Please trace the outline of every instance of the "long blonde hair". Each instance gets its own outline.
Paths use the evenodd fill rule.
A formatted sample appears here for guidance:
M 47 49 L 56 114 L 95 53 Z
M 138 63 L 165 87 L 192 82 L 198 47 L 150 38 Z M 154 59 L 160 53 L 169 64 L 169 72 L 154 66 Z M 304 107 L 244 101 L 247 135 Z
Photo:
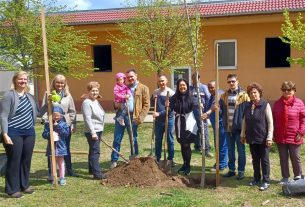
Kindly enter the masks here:
M 50 89 L 51 91 L 56 90 L 55 86 L 55 82 L 58 80 L 64 80 L 65 86 L 64 84 L 64 89 L 63 89 L 65 96 L 70 96 L 70 93 L 69 88 L 67 82 L 67 80 L 65 76 L 61 74 L 57 74 L 54 78 L 51 83 Z
M 27 80 L 28 80 L 24 91 L 27 93 L 31 92 L 30 91 L 29 80 L 29 74 L 27 72 L 23 71 L 19 71 L 15 72 L 15 73 L 12 79 L 11 88 L 12 89 L 16 90 L 16 84 L 17 78 L 23 75 L 26 75 L 27 76 Z

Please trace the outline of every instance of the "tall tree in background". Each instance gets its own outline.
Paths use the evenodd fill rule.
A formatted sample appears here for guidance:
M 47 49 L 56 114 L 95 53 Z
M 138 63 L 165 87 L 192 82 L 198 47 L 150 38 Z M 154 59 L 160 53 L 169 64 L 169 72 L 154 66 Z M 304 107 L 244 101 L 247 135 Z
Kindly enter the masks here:
M 121 47 L 117 48 L 125 55 L 130 57 L 129 61 L 131 64 L 139 66 L 141 70 L 145 73 L 157 72 L 159 74 L 166 70 L 170 70 L 173 66 L 191 65 L 192 61 L 192 47 L 188 38 L 188 26 L 186 17 L 183 8 L 183 1 L 161 0 L 138 0 L 137 4 L 134 17 L 130 18 L 126 21 L 119 23 L 119 27 L 122 34 L 117 36 L 113 36 L 112 41 L 116 43 Z M 174 6 L 173 2 L 177 3 Z
M 280 36 L 281 40 L 285 43 L 289 43 L 291 47 L 305 54 L 305 24 L 302 22 L 303 18 L 300 12 L 296 18 L 295 23 L 292 22 L 290 18 L 289 12 L 286 9 L 283 14 L 285 19 L 283 24 L 281 28 L 282 32 L 282 36 Z M 291 63 L 289 64 L 298 64 L 302 66 L 303 68 L 305 65 L 305 57 L 298 57 L 292 58 L 290 57 L 286 59 Z
M 81 78 L 88 75 L 88 70 L 91 66 L 91 58 L 87 56 L 85 48 L 89 44 L 94 40 L 88 36 L 87 31 L 76 30 L 71 26 L 67 26 L 61 13 L 65 7 L 59 7 L 55 6 L 56 1 L 51 0 L 44 4 L 39 0 L 9 0 L 0 2 L 0 68 L 7 70 L 24 70 L 36 75 L 42 74 L 39 70 L 43 68 L 43 52 L 41 31 L 40 10 L 43 6 L 48 13 L 46 20 L 46 25 L 48 48 L 50 72 L 54 74 L 60 73 L 77 78 Z

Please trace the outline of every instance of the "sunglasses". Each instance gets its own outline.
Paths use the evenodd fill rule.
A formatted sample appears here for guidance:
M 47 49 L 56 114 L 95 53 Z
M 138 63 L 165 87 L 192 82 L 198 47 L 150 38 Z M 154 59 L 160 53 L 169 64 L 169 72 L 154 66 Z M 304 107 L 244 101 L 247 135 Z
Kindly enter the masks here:
M 285 91 L 290 92 L 293 90 L 291 89 L 282 89 L 281 88 L 282 92 L 287 92 Z
M 232 81 L 227 81 L 228 84 L 233 83 L 237 82 L 235 81 L 237 80 L 230 80 Z

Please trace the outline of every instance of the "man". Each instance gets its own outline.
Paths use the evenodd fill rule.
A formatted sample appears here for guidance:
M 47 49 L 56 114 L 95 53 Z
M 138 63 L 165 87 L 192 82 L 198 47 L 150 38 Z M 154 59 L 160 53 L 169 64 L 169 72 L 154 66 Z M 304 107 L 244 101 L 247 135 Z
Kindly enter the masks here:
M 134 143 L 134 151 L 135 155 L 138 155 L 138 142 L 137 140 L 138 136 L 138 132 L 137 132 L 139 124 L 143 123 L 144 119 L 149 111 L 150 104 L 149 99 L 150 97 L 149 92 L 149 88 L 143 84 L 138 81 L 136 71 L 133 69 L 131 69 L 126 72 L 126 77 L 129 84 L 129 87 L 132 93 L 128 100 L 128 104 L 130 115 L 132 122 L 132 127 Z M 124 126 L 120 125 L 116 119 L 115 122 L 114 136 L 113 147 L 118 151 L 120 151 L 121 142 L 123 137 L 126 126 L 127 126 L 128 133 L 130 129 L 129 122 L 127 114 L 124 118 L 126 125 Z M 112 164 L 111 165 L 111 169 L 116 167 L 119 156 L 116 152 L 112 152 L 111 157 Z
M 201 136 L 201 127 L 200 129 L 201 123 L 200 112 L 198 106 L 197 91 L 197 87 L 196 74 L 192 74 L 192 84 L 190 87 L 190 92 L 192 96 L 194 105 L 193 111 L 198 127 L 200 133 L 197 134 L 197 136 L 194 147 L 196 151 L 200 151 L 201 149 L 201 141 L 202 143 Z M 200 83 L 200 75 L 198 75 L 199 87 L 199 92 L 201 100 L 201 103 L 203 107 L 202 109 L 202 113 L 206 112 L 207 107 L 206 107 L 208 102 L 210 98 L 210 94 L 205 84 Z M 206 157 L 213 157 L 212 153 L 210 152 L 211 148 L 209 141 L 208 125 L 207 120 L 204 120 L 203 123 L 204 132 L 205 140 L 205 153 Z
M 156 98 L 157 102 L 156 108 L 156 112 L 152 113 L 155 118 L 155 134 L 156 138 L 155 145 L 155 153 L 156 159 L 159 163 L 161 157 L 162 147 L 163 134 L 165 133 L 166 109 L 165 104 L 166 100 L 167 92 L 169 92 L 169 97 L 171 97 L 174 93 L 174 92 L 171 88 L 167 87 L 168 80 L 167 79 L 165 75 L 160 75 L 158 79 L 158 84 L 159 88 L 154 91 L 152 99 Z M 170 165 L 174 164 L 173 163 L 174 153 L 174 138 L 173 134 L 174 124 L 174 113 L 173 111 L 168 113 L 168 120 L 167 143 L 168 154 L 167 161 L 168 159 Z
M 221 171 L 227 168 L 228 162 L 228 149 L 226 140 L 226 136 L 222 117 L 221 118 L 222 113 L 225 113 L 225 108 L 223 104 L 220 107 L 218 106 L 220 105 L 216 104 L 215 98 L 216 90 L 215 85 L 215 81 L 210 81 L 208 84 L 208 89 L 211 95 L 210 99 L 207 105 L 207 110 L 202 116 L 203 120 L 209 118 L 212 126 L 213 127 L 214 137 L 214 143 L 216 142 L 215 131 L 215 110 L 219 107 L 219 170 Z M 215 171 L 216 169 L 216 163 L 211 170 L 211 171 Z M 220 91 L 218 91 L 218 94 L 220 94 Z
M 237 79 L 237 74 L 229 74 L 227 77 L 227 81 L 229 88 L 221 97 L 221 101 L 225 106 L 225 113 L 222 114 L 223 121 L 226 133 L 228 148 L 228 154 L 229 160 L 228 164 L 229 170 L 223 177 L 231 177 L 236 175 L 235 160 L 236 160 L 235 155 L 235 143 L 237 147 L 238 157 L 238 172 L 237 179 L 240 180 L 244 178 L 244 174 L 246 162 L 245 145 L 240 142 L 240 137 L 242 121 L 245 103 L 249 101 L 249 97 L 245 91 L 238 85 L 239 83 Z

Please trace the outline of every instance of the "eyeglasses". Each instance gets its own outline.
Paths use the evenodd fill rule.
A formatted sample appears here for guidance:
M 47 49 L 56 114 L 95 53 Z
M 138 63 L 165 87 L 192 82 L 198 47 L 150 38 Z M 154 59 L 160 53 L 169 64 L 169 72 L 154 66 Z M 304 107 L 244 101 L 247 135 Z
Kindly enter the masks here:
M 236 80 L 231 80 L 226 82 L 229 83 L 227 84 L 234 83 L 236 82 Z
M 290 92 L 294 89 L 282 89 L 281 88 L 282 92 L 287 92 L 285 91 Z

